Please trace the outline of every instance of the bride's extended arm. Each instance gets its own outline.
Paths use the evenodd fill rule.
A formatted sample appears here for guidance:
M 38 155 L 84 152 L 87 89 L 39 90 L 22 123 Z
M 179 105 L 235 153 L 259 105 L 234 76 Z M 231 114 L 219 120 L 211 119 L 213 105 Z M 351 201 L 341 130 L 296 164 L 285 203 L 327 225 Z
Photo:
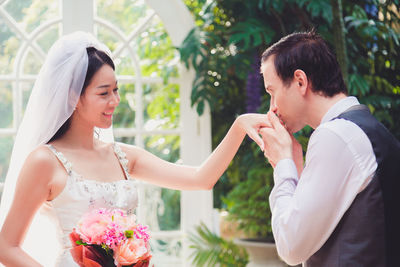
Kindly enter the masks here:
M 182 190 L 192 190 L 211 189 L 227 168 L 237 151 L 246 133 L 263 149 L 263 142 L 258 134 L 258 130 L 262 127 L 269 127 L 269 122 L 266 115 L 260 114 L 244 114 L 237 118 L 222 141 L 209 157 L 198 167 L 194 167 L 175 164 L 165 161 L 142 149 L 133 146 L 123 145 L 123 150 L 125 151 L 130 162 L 130 172 L 134 178 L 140 179 L 163 187 Z
M 54 164 L 48 160 L 49 153 L 40 148 L 30 154 L 24 164 L 17 182 L 16 190 L 13 202 L 2 228 L 0 234 L 0 262 L 7 266 L 35 266 L 42 266 L 20 248 L 28 228 L 35 214 L 41 205 L 46 201 L 49 196 L 51 188 L 50 187 Z M 40 245 L 40 239 L 37 244 Z

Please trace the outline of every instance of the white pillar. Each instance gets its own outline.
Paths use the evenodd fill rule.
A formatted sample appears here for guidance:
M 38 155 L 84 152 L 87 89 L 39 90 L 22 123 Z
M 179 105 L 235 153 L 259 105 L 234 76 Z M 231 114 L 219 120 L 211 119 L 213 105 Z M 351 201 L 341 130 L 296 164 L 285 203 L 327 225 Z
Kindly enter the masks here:
M 180 99 L 181 97 L 180 108 L 181 124 L 183 128 L 183 134 L 181 137 L 181 157 L 184 163 L 188 165 L 198 166 L 211 153 L 211 124 L 210 111 L 207 105 L 202 116 L 200 118 L 195 109 L 191 107 L 191 94 L 192 84 L 195 74 L 193 69 L 188 70 L 182 65 L 180 71 Z M 180 46 L 187 34 L 194 28 L 195 24 L 194 19 L 185 5 L 182 0 L 146 0 L 146 3 L 152 7 L 163 22 L 174 46 Z M 213 225 L 212 219 L 213 217 L 213 199 L 212 190 L 206 191 L 181 191 L 181 229 L 186 234 L 194 231 L 194 227 L 199 225 L 203 221 L 211 230 Z M 190 253 L 186 237 L 183 241 L 183 254 L 185 261 L 184 266 L 191 266 L 190 261 L 188 260 Z
M 94 29 L 93 25 L 95 8 L 94 9 L 94 4 L 93 0 L 60 0 L 61 2 L 62 22 L 62 26 L 61 35 L 68 34 L 78 30 L 93 33 Z
M 211 153 L 211 126 L 208 105 L 203 115 L 199 117 L 194 109 L 190 107 L 190 97 L 192 82 L 192 74 L 193 70 L 189 71 L 182 71 L 180 74 L 184 80 L 181 84 L 181 90 L 180 94 L 181 98 L 188 99 L 185 101 L 181 101 L 181 118 L 184 129 L 184 133 L 181 140 L 181 155 L 185 164 L 197 166 L 201 164 L 206 157 Z M 212 190 L 206 191 L 181 191 L 181 224 L 182 230 L 185 234 L 194 232 L 196 226 L 203 222 L 211 229 L 213 224 L 213 197 Z M 185 261 L 184 266 L 190 266 L 189 257 L 191 253 L 187 238 L 183 239 L 183 254 Z

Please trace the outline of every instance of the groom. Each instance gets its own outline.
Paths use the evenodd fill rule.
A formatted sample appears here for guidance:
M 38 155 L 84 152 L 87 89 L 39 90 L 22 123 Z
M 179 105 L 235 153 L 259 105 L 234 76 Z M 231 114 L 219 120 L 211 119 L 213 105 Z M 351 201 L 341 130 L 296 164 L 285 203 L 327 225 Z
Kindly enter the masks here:
M 261 71 L 264 78 L 265 88 L 271 97 L 269 119 L 273 127 L 260 129 L 265 145 L 265 155 L 274 168 L 274 179 L 275 185 L 270 196 L 270 205 L 272 213 L 272 227 L 279 255 L 289 264 L 293 265 L 301 263 L 308 267 L 364 266 L 400 266 L 398 247 L 400 240 L 400 173 L 400 143 L 370 113 L 368 108 L 359 104 L 357 98 L 348 95 L 337 60 L 323 39 L 313 31 L 304 33 L 295 33 L 285 37 L 270 47 L 263 53 L 261 61 Z M 307 125 L 315 129 L 309 141 L 303 170 L 303 154 L 300 144 L 290 135 Z

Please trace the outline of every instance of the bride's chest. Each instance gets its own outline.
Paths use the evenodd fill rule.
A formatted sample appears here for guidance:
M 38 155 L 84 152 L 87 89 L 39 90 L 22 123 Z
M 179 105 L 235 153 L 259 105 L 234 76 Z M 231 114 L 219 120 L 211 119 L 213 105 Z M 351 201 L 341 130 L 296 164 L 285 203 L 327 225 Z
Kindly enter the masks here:
M 63 191 L 52 201 L 54 207 L 69 207 L 72 209 L 79 207 L 84 207 L 85 209 L 108 208 L 112 209 L 117 208 L 126 210 L 130 213 L 134 211 L 138 204 L 138 193 L 136 183 L 132 180 L 121 180 L 116 182 L 106 183 L 98 182 L 91 180 L 86 180 L 71 176 L 68 181 Z

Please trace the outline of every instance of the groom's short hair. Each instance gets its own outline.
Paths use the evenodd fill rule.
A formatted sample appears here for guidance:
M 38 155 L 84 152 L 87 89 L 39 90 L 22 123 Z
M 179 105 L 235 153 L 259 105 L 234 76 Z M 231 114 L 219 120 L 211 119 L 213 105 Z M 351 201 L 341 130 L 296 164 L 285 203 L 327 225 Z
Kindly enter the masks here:
M 347 89 L 343 79 L 339 65 L 335 55 L 324 39 L 313 30 L 307 32 L 293 33 L 284 37 L 276 43 L 271 46 L 262 54 L 261 63 L 264 63 L 269 57 L 274 56 L 274 64 L 277 74 L 287 87 L 292 82 L 295 70 L 300 69 L 305 72 L 312 86 L 312 91 L 321 93 L 326 96 L 330 97 L 339 93 L 343 93 L 347 94 Z

